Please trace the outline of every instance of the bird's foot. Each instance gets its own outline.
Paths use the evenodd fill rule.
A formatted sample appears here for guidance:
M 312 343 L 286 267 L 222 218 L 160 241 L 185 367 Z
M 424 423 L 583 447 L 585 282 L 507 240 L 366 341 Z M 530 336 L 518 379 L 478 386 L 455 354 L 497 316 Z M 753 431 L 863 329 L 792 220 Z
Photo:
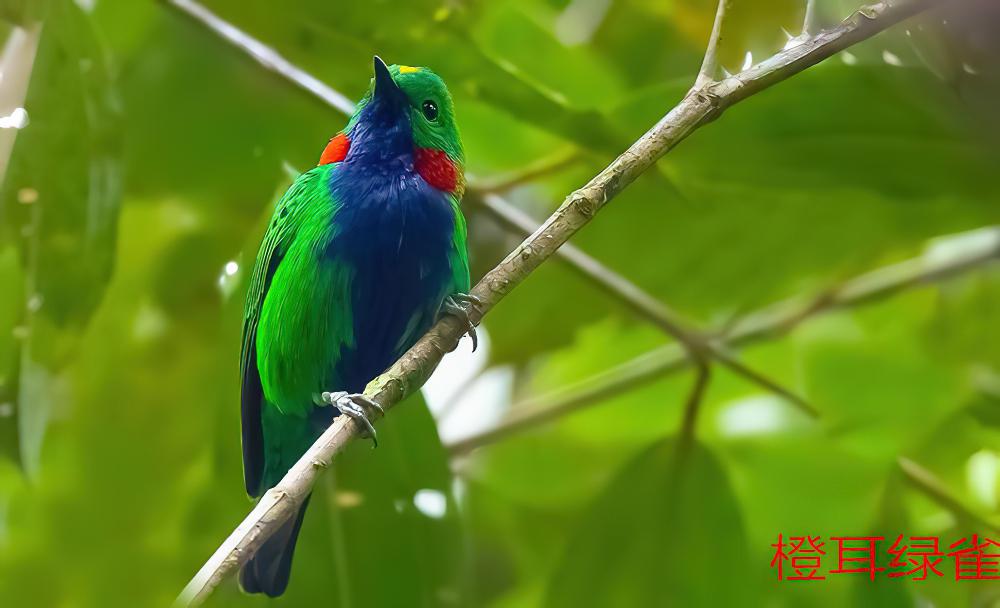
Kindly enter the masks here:
M 470 293 L 458 292 L 449 296 L 456 302 L 472 306 L 477 308 L 482 306 L 483 302 L 481 298 Z
M 446 297 L 441 306 L 440 314 L 450 314 L 458 317 L 459 319 L 467 328 L 466 332 L 472 340 L 472 348 L 473 352 L 477 349 L 478 343 L 478 337 L 476 331 L 476 327 L 471 318 L 470 313 L 470 308 L 477 308 L 482 304 L 482 300 L 475 295 L 463 293 L 456 293 Z
M 381 405 L 360 393 L 348 393 L 343 391 L 325 392 L 320 396 L 324 402 L 334 407 L 338 412 L 351 418 L 360 424 L 363 430 L 363 437 L 371 438 L 375 448 L 378 444 L 377 434 L 365 408 L 370 408 L 377 411 L 384 416 L 384 411 Z

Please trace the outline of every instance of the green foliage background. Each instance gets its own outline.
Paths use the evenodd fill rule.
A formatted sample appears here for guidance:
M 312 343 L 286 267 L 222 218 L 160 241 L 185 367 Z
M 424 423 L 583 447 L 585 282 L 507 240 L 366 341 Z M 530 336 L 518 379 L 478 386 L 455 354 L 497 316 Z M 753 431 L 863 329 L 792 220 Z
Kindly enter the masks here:
M 273 200 L 296 169 L 307 168 L 346 120 L 162 3 L 124 0 L 0 1 L 0 35 L 43 22 L 24 105 L 31 120 L 22 130 L 0 129 L 0 139 L 16 137 L 0 190 L 0 604 L 7 606 L 165 606 L 250 508 L 241 481 L 237 368 L 244 280 Z M 317 487 L 297 552 L 291 589 L 278 604 L 293 606 L 935 606 L 999 605 L 1000 588 L 988 582 L 868 580 L 842 574 L 816 584 L 778 583 L 769 564 L 777 535 L 938 535 L 947 543 L 974 532 L 1000 537 L 1000 270 L 993 264 L 861 306 L 833 311 L 740 353 L 747 363 L 802 395 L 824 413 L 819 422 L 724 370 L 715 370 L 698 421 L 698 443 L 678 469 L 673 449 L 690 373 L 656 381 L 451 461 L 423 398 L 415 398 L 380 423 L 381 448 L 355 444 Z M 684 143 L 619 197 L 575 242 L 694 321 L 714 327 L 784 296 L 829 292 L 850 276 L 923 253 L 931 239 L 1000 223 L 996 110 L 999 52 L 987 2 L 972 2 L 969 13 L 914 20 L 742 103 Z M 511 201 L 540 219 L 658 119 L 691 85 L 716 6 L 710 0 L 545 0 L 370 2 L 211 0 L 207 6 L 354 100 L 364 91 L 375 52 L 390 62 L 431 66 L 452 85 L 472 174 L 489 179 L 568 153 L 575 162 L 508 193 Z M 666 337 L 556 261 L 544 266 L 487 318 L 489 373 L 502 369 L 514 402 L 546 394 L 665 344 Z M 800 25 L 804 6 L 797 0 L 734 1 L 721 54 L 728 71 L 775 52 Z M 472 201 L 467 204 L 475 279 L 518 242 Z M 905 481 L 897 462 L 903 455 L 931 471 L 961 508 L 941 503 Z M 231 580 L 210 601 L 213 606 L 266 605 L 262 598 L 242 596 Z M 823 23 L 834 23 L 854 6 L 845 2 L 818 2 Z M 413 502 L 421 491 L 443 499 L 443 515 L 429 516 Z M 0 81 L 0 103 L 15 94 Z

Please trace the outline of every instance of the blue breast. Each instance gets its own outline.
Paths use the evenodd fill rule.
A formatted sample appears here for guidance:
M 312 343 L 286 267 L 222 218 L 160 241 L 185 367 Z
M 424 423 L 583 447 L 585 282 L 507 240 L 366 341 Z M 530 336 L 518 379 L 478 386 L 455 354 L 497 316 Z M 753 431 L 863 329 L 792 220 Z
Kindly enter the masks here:
M 451 282 L 449 252 L 453 246 L 454 212 L 447 195 L 429 186 L 413 169 L 413 147 L 406 121 L 383 122 L 363 116 L 351 136 L 351 154 L 332 174 L 329 188 L 341 207 L 333 218 L 334 236 L 325 253 L 331 263 L 345 264 L 354 270 L 351 285 L 351 313 L 353 317 L 354 345 L 343 349 L 334 370 L 333 385 L 352 392 L 360 392 L 368 382 L 387 368 L 431 326 Z

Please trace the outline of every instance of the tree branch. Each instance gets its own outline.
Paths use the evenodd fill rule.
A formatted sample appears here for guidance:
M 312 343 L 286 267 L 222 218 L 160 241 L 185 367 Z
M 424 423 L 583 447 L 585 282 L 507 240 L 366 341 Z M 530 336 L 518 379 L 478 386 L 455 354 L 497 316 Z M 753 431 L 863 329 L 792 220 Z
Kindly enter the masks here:
M 940 505 L 968 523 L 995 533 L 1000 531 L 1000 523 L 991 520 L 965 504 L 951 493 L 943 482 L 932 473 L 914 461 L 904 457 L 898 457 L 897 463 L 905 479 L 913 486 L 928 496 Z
M 942 238 L 948 256 L 930 254 L 878 269 L 849 280 L 836 290 L 825 292 L 818 297 L 804 298 L 799 297 L 777 303 L 750 314 L 739 321 L 718 341 L 720 346 L 740 346 L 786 333 L 808 318 L 833 309 L 856 305 L 887 297 L 905 289 L 954 276 L 1000 260 L 1000 226 Z M 451 443 L 447 446 L 453 455 L 460 455 L 543 424 L 641 386 L 684 368 L 688 362 L 683 351 L 675 343 L 646 353 L 599 374 L 551 394 L 530 399 L 512 407 L 507 418 L 492 428 Z
M 932 5 L 934 0 L 906 0 L 895 2 L 882 2 L 865 7 L 834 28 L 726 80 L 696 88 L 654 126 L 585 186 L 572 193 L 544 224 L 481 279 L 471 292 L 483 302 L 479 311 L 473 311 L 473 321 L 478 321 L 635 179 L 697 128 L 718 117 L 727 107 L 796 74 L 856 42 L 863 40 Z M 181 605 L 197 605 L 203 602 L 225 578 L 232 575 L 282 523 L 288 520 L 311 490 L 319 474 L 360 430 L 354 421 L 341 415 L 330 426 L 278 484 L 266 492 L 257 505 L 209 559 L 177 598 Z M 387 410 L 421 386 L 445 354 L 455 347 L 466 328 L 452 315 L 442 319 L 388 370 L 369 384 L 365 393 Z M 176 4 L 185 0 L 168 0 Z
M 579 161 L 582 156 L 578 150 L 567 149 L 532 163 L 513 173 L 492 178 L 482 178 L 470 179 L 469 190 L 483 194 L 492 193 L 497 194 L 505 192 L 519 186 L 560 171 Z
M 700 334 L 688 329 L 691 325 L 670 308 L 626 278 L 607 267 L 571 243 L 567 243 L 557 250 L 556 255 L 587 280 L 619 299 L 635 313 L 677 340 L 699 368 L 707 366 L 709 358 L 714 359 L 735 373 L 794 404 L 811 417 L 818 417 L 818 411 L 799 396 L 762 374 L 758 373 L 707 340 Z M 479 198 L 482 205 L 491 210 L 494 216 L 509 229 L 530 234 L 537 225 L 527 214 L 493 194 L 485 194 Z
M 717 57 L 718 51 L 721 41 L 721 34 L 725 16 L 731 2 L 731 0 L 719 0 L 713 26 L 700 69 L 695 81 L 694 88 L 700 88 L 707 84 L 714 82 L 718 68 L 718 61 Z
M 231 44 L 249 55 L 267 70 L 274 72 L 347 116 L 353 113 L 355 104 L 348 98 L 289 61 L 272 48 L 264 44 L 216 15 L 194 0 L 160 0 L 179 10 L 199 24 L 208 28 Z

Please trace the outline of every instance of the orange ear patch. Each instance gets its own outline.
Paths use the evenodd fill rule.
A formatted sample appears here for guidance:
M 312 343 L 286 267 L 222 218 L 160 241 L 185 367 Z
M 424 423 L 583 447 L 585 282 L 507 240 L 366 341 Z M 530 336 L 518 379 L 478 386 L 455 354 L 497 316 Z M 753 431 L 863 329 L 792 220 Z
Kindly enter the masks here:
M 343 161 L 346 157 L 350 148 L 350 142 L 345 133 L 341 133 L 330 139 L 321 156 L 318 165 L 324 165 Z

